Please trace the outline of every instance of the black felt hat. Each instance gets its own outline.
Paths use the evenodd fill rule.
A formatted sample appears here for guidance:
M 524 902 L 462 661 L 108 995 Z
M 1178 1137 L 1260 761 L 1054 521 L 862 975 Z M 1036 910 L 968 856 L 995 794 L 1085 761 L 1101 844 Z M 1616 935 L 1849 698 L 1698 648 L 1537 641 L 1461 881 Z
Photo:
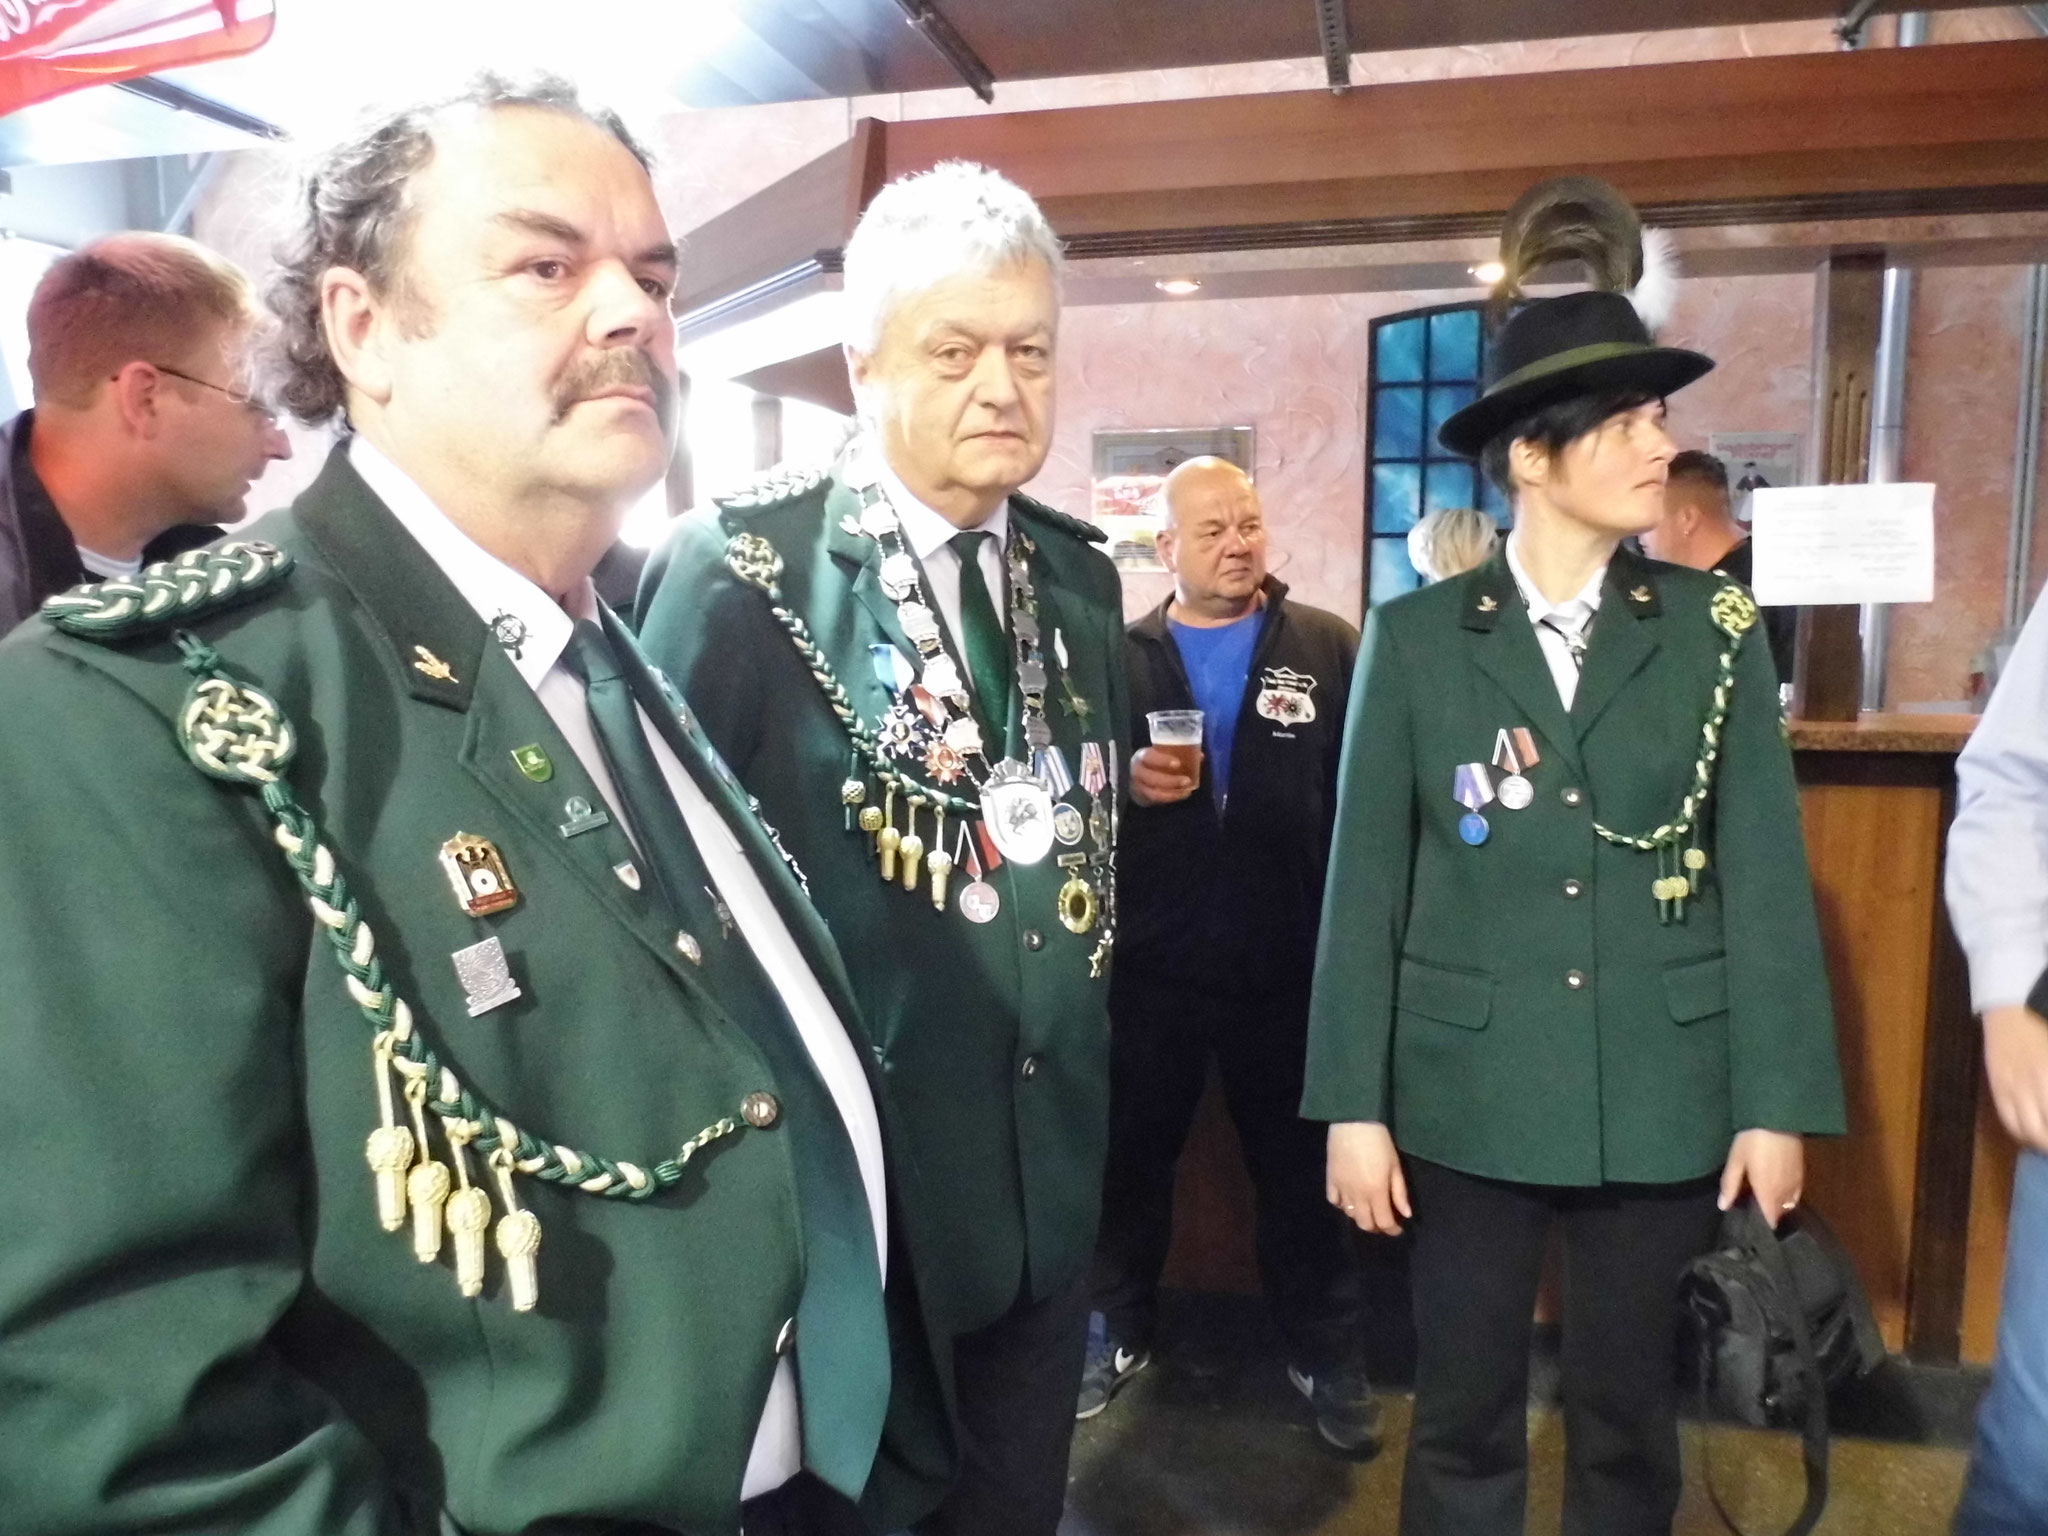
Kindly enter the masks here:
M 1646 239 L 1632 208 L 1613 188 L 1590 178 L 1572 177 L 1545 182 L 1525 195 L 1507 217 L 1502 236 L 1503 278 L 1494 291 L 1494 312 L 1508 315 L 1491 337 L 1481 396 L 1443 422 L 1438 441 L 1451 452 L 1474 458 L 1500 432 L 1537 409 L 1577 396 L 1639 390 L 1660 399 L 1712 370 L 1713 361 L 1699 352 L 1658 345 L 1641 311 L 1666 307 L 1673 278 L 1661 236 Z M 1519 303 L 1524 276 L 1567 259 L 1582 262 L 1596 283 L 1593 290 Z

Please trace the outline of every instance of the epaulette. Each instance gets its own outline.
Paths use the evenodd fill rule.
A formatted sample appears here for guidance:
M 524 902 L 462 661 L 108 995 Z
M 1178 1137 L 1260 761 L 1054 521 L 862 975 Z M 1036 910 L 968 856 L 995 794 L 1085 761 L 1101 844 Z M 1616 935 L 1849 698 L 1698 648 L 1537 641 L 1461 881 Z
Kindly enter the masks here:
M 1013 493 L 1010 499 L 1013 506 L 1048 524 L 1054 529 L 1091 543 L 1105 543 L 1108 538 L 1107 532 L 1094 524 L 1059 511 L 1022 493 Z
M 133 576 L 83 584 L 46 600 L 40 611 L 43 620 L 69 635 L 105 643 L 120 641 L 230 608 L 280 584 L 295 564 L 293 555 L 272 545 L 254 541 L 230 541 L 149 565 Z
M 828 479 L 829 471 L 821 468 L 799 469 L 780 467 L 766 473 L 738 491 L 712 499 L 722 511 L 755 512 L 788 504 L 814 491 Z

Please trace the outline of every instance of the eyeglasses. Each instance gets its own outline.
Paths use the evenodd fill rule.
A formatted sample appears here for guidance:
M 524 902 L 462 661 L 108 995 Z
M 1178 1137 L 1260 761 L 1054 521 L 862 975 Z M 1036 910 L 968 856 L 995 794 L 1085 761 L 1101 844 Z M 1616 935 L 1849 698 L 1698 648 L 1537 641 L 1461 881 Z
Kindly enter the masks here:
M 268 424 L 275 425 L 278 419 L 276 410 L 253 394 L 228 388 L 160 363 L 152 362 L 148 364 L 159 372 L 219 393 L 235 404 L 259 416 Z

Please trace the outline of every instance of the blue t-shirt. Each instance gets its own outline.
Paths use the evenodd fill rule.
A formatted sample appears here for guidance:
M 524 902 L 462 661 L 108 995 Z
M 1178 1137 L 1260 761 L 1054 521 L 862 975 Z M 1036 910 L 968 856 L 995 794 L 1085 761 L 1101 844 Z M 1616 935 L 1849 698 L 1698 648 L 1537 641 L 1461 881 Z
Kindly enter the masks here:
M 1232 623 L 1208 628 L 1169 620 L 1169 627 L 1191 684 L 1195 705 L 1203 711 L 1204 749 L 1208 757 L 1213 790 L 1219 813 L 1227 797 L 1234 734 L 1264 613 L 1263 607 Z

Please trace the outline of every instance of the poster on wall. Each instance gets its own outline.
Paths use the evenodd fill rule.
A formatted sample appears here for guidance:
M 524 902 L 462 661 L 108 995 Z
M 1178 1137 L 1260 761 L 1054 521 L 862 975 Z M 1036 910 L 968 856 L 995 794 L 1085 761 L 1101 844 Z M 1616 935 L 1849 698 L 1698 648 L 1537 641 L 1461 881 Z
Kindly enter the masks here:
M 1799 485 L 1803 478 L 1802 456 L 1803 435 L 1796 432 L 1726 432 L 1710 434 L 1708 451 L 1721 460 L 1727 470 L 1734 513 L 1740 521 L 1751 522 L 1751 493 L 1757 489 Z
M 1252 475 L 1254 471 L 1254 429 L 1248 426 L 1211 428 L 1175 428 L 1093 432 L 1092 445 L 1091 520 L 1108 535 L 1107 552 L 1121 571 L 1163 572 L 1156 550 L 1156 535 L 1164 517 L 1159 497 L 1166 477 L 1176 466 L 1194 457 L 1211 456 L 1224 459 Z

